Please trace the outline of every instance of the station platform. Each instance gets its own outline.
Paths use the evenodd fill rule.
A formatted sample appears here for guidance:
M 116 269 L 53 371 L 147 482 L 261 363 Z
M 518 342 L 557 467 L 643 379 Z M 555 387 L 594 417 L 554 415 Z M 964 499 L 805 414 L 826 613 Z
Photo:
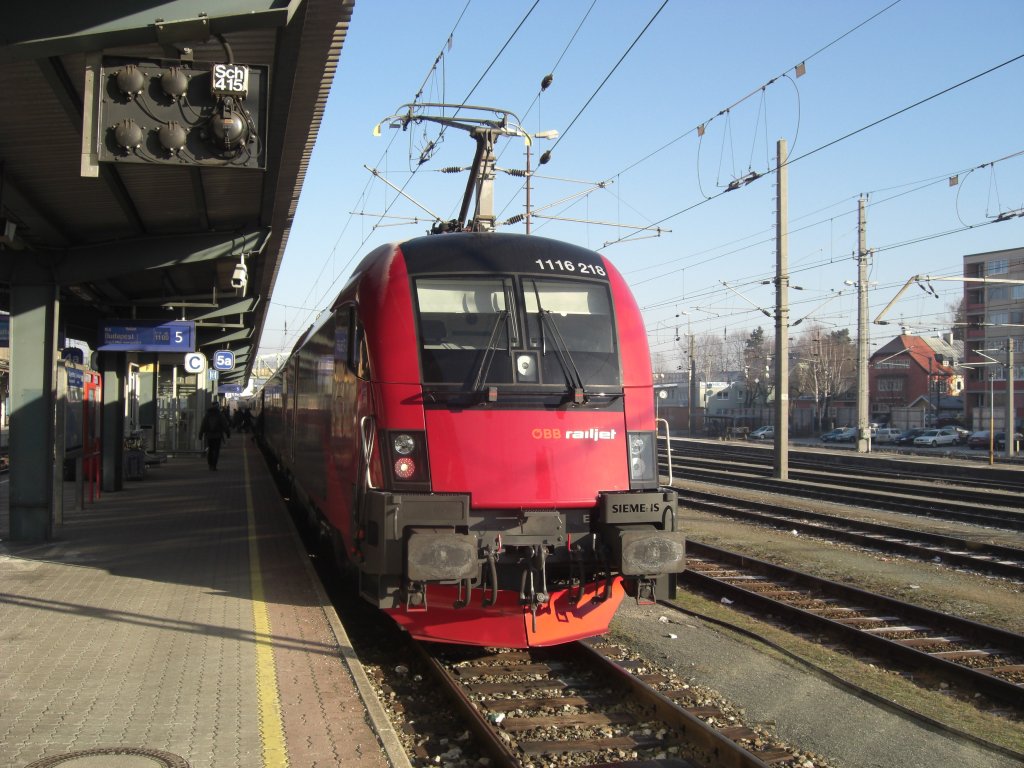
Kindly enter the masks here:
M 209 470 L 202 456 L 172 458 L 79 511 L 65 509 L 64 522 L 52 541 L 31 545 L 0 541 L 0 764 L 5 768 L 171 767 L 175 768 L 357 766 L 409 765 L 405 755 L 311 567 L 259 450 L 246 435 L 235 435 L 225 445 L 217 472 Z M 7 532 L 7 487 L 3 487 L 0 532 Z

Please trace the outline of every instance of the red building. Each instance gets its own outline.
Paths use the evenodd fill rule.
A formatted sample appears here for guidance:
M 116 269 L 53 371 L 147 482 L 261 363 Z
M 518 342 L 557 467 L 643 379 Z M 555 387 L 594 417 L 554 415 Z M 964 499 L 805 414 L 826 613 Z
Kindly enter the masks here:
M 892 424 L 897 427 L 918 426 L 929 423 L 942 416 L 959 417 L 958 408 L 950 408 L 950 397 L 959 394 L 962 385 L 961 378 L 954 367 L 956 353 L 952 346 L 940 339 L 928 339 L 904 334 L 887 343 L 873 354 L 869 361 L 869 401 L 872 422 Z M 910 412 L 914 408 L 923 409 L 924 413 L 915 415 Z

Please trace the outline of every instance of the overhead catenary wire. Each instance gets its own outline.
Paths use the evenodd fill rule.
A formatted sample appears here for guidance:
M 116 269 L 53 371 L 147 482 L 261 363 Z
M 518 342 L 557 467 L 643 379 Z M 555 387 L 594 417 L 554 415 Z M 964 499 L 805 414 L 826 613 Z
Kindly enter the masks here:
M 553 150 L 579 118 L 593 99 L 609 79 L 636 44 L 645 33 L 667 4 L 667 0 L 665 0 L 605 78 L 560 136 L 551 150 Z M 472 0 L 467 0 L 451 31 L 445 38 L 445 42 L 432 64 L 417 91 L 416 98 L 420 96 L 431 76 L 435 71 L 439 63 L 443 60 L 445 51 L 450 49 L 455 32 L 465 15 Z M 466 103 L 472 95 L 512 40 L 537 7 L 540 0 L 536 0 L 526 13 L 465 97 L 461 103 Z M 900 0 L 895 1 L 872 16 L 820 48 L 809 56 L 804 58 L 805 62 L 818 55 L 882 13 L 900 2 Z M 317 279 L 306 298 L 308 299 L 326 268 L 336 253 L 337 245 L 346 231 L 351 221 L 350 217 L 321 269 Z M 569 42 L 556 62 L 556 67 L 560 62 L 596 3 L 595 0 L 588 9 Z M 363 247 L 370 237 L 380 224 L 383 218 L 372 227 L 370 233 L 362 241 L 356 250 L 339 272 L 339 277 L 354 259 L 358 249 Z M 323 295 L 330 291 L 337 282 L 338 276 L 325 291 Z M 402 186 L 403 191 L 411 181 L 413 177 L 411 175 Z M 394 200 L 387 207 L 384 213 L 390 212 Z M 373 179 L 370 179 L 364 189 L 364 195 L 369 186 Z M 393 138 L 385 150 L 386 154 L 394 140 Z M 443 130 L 443 126 L 437 140 L 440 141 Z M 306 323 L 299 323 L 297 327 L 303 327 Z M 640 232 L 633 234 L 634 239 Z M 658 222 L 651 225 L 655 227 Z M 758 89 L 751 93 L 756 93 Z M 674 141 L 666 145 L 671 145 Z
M 933 100 L 1003 68 L 1024 58 L 1024 54 L 1020 54 L 917 101 L 911 104 L 817 147 L 801 155 L 789 158 L 785 164 L 791 165 L 837 144 Z M 658 220 L 653 225 L 659 225 L 715 199 L 733 188 L 726 188 L 718 193 L 708 197 Z M 630 240 L 633 235 L 625 235 L 619 239 L 609 242 L 606 246 Z
M 657 18 L 668 3 L 668 0 L 664 0 L 648 22 L 622 55 L 588 99 L 555 141 L 551 148 L 547 150 L 541 158 L 539 163 L 544 164 L 558 145 L 565 137 L 579 118 L 615 72 Z
M 533 100 L 522 114 L 524 121 L 529 115 L 539 100 L 540 96 L 550 84 L 550 78 L 554 75 L 566 54 L 572 46 L 584 24 L 587 20 L 596 4 L 598 0 L 593 0 L 558 57 L 554 64 L 549 70 L 547 75 L 543 78 L 541 87 L 537 92 Z
M 750 98 L 784 77 L 791 80 L 788 76 L 791 71 L 801 77 L 807 63 L 851 34 L 899 4 L 903 0 L 896 0 L 824 45 L 808 56 L 803 57 L 799 63 L 790 67 L 783 72 L 762 83 L 729 105 L 721 109 L 713 116 L 694 126 L 665 144 L 661 147 L 629 165 L 612 176 L 621 175 L 632 169 L 691 134 L 696 133 L 700 134 L 712 120 L 719 116 L 726 114 Z
M 496 63 L 512 41 L 518 34 L 526 22 L 539 4 L 540 0 L 535 0 L 518 24 L 512 31 L 508 37 L 474 84 L 460 102 L 460 106 L 467 105 L 473 94 Z M 442 140 L 448 126 L 442 125 L 438 133 L 438 141 Z M 461 109 L 457 106 L 451 117 L 455 117 Z
M 460 103 L 466 104 L 476 89 L 507 47 L 517 34 L 538 5 L 541 0 L 536 0 L 513 31 L 473 86 Z M 394 203 L 399 197 L 395 197 L 386 207 L 377 223 L 353 251 L 349 258 L 334 279 L 321 295 L 321 301 L 334 288 L 349 266 L 353 262 L 374 232 L 381 223 L 385 215 L 389 214 Z M 442 48 L 442 55 L 445 47 L 450 47 L 451 41 L 472 0 L 468 0 L 446 40 L 446 44 Z M 331 253 L 325 261 L 320 273 L 322 275 L 336 250 L 338 243 L 354 217 L 351 213 L 344 228 L 339 236 Z M 421 85 L 417 92 L 417 97 L 422 95 L 422 91 L 434 70 L 439 59 L 436 57 Z M 384 151 L 378 165 L 382 163 L 395 140 L 394 135 Z M 412 171 L 401 188 L 403 192 L 415 175 L 418 165 Z M 297 325 L 301 328 L 305 328 L 308 323 L 309 313 L 305 319 Z M 364 188 L 363 194 L 359 197 L 364 197 L 372 181 L 372 176 Z M 312 294 L 314 287 L 312 287 L 304 300 L 303 305 Z M 438 142 L 443 134 L 444 126 L 439 133 Z
M 589 6 L 553 65 L 548 69 L 548 73 L 542 78 L 540 87 L 530 104 L 522 114 L 524 123 L 539 101 L 541 95 L 552 83 L 559 66 L 573 44 L 597 3 L 597 0 L 593 0 Z M 500 219 L 504 213 L 528 182 L 524 177 L 524 181 L 497 215 Z M 503 155 L 509 144 L 505 144 L 498 155 L 499 162 Z M 544 178 L 536 174 L 531 174 L 535 178 Z
M 999 70 L 1024 58 L 1024 54 L 1020 54 L 999 64 L 928 96 L 894 112 L 824 144 L 799 156 L 789 158 L 786 164 L 791 165 L 874 127 L 955 90 L 976 80 Z
M 854 31 L 865 24 L 872 19 L 883 13 L 899 3 L 899 0 L 895 2 L 891 3 L 884 8 L 869 19 L 862 22 L 852 29 L 847 31 L 842 35 L 836 38 L 829 44 L 818 49 L 812 56 L 806 57 L 805 61 L 810 60 L 813 56 L 818 55 L 823 51 L 849 35 Z M 946 234 L 952 235 L 956 233 L 956 230 L 944 230 L 936 234 L 925 236 L 929 238 L 934 237 L 940 237 Z M 897 196 L 903 195 L 907 195 L 911 194 L 916 190 L 910 190 L 901 192 Z M 653 270 L 657 269 L 657 265 L 653 266 L 647 267 L 643 267 L 640 269 L 647 270 Z M 772 112 L 773 116 L 777 115 L 778 113 L 776 105 L 772 104 L 773 110 Z M 908 244 L 915 242 L 921 242 L 922 240 L 916 237 L 915 239 L 908 241 L 907 240 Z M 825 219 L 824 222 L 833 221 L 838 221 L 834 216 L 829 219 Z M 656 150 L 655 153 L 651 153 L 647 155 L 644 159 L 648 159 L 658 152 Z M 831 264 L 835 264 L 837 260 L 828 261 L 823 263 Z M 901 244 L 895 244 L 889 247 L 895 248 L 901 247 Z M 840 238 L 844 237 L 844 236 L 837 226 L 837 232 L 840 232 Z M 980 176 L 975 176 L 975 181 L 984 177 Z M 667 147 L 674 142 L 670 142 L 663 146 Z M 637 239 L 636 234 L 630 239 Z M 628 167 L 628 170 L 631 170 L 633 166 L 632 165 Z M 874 205 L 876 201 L 872 200 L 872 205 Z M 644 161 L 642 160 L 636 162 L 637 164 Z M 591 4 L 590 8 L 593 8 L 595 5 Z M 687 133 L 691 133 L 694 129 L 689 129 L 691 130 Z M 972 191 L 976 191 L 976 188 L 972 188 Z M 688 262 L 682 261 L 680 263 L 686 263 Z M 465 7 L 462 12 L 465 13 Z M 804 157 L 808 155 L 803 155 L 800 157 Z M 637 221 L 637 219 L 635 218 L 632 220 Z M 581 209 L 577 208 L 577 212 Z M 970 221 L 970 217 L 966 220 Z M 582 123 L 582 116 L 580 120 Z M 691 257 L 687 257 L 692 259 L 692 254 Z M 541 7 L 539 10 L 543 10 Z M 424 82 L 428 82 L 425 79 Z M 938 183 L 937 181 L 932 183 Z M 363 241 L 365 244 L 366 240 Z M 577 26 L 577 31 L 579 29 Z M 348 224 L 345 225 L 348 227 Z M 468 8 L 468 2 L 467 5 Z M 827 245 L 826 248 L 827 251 Z
M 440 53 L 429 69 L 414 99 L 419 97 L 443 55 L 446 48 L 450 49 L 451 42 L 472 1 L 467 1 L 448 35 Z M 350 213 L 330 252 L 325 259 L 316 279 L 312 284 L 302 302 L 303 305 L 307 304 L 327 266 L 334 259 L 338 246 L 355 216 Z M 353 251 L 332 282 L 317 299 L 317 304 L 331 291 L 372 235 L 377 226 L 376 224 Z M 392 136 L 382 153 L 376 165 L 382 165 L 397 137 Z M 306 328 L 309 317 L 319 310 L 309 310 L 301 323 L 293 322 L 293 327 Z M 369 177 L 358 199 L 365 198 L 373 181 L 373 176 Z M 394 201 L 388 204 L 378 220 L 378 226 L 390 211 Z
M 696 253 L 625 272 L 627 275 L 684 262 L 686 266 L 681 266 L 650 278 L 633 281 L 632 285 L 639 285 L 660 280 L 681 270 L 710 263 L 758 246 L 766 245 L 774 242 L 774 238 L 763 238 L 742 247 L 727 251 L 700 261 L 691 261 L 696 257 L 771 232 L 770 228 L 705 249 Z M 1024 149 L 981 164 L 968 169 L 960 169 L 913 182 L 871 191 L 864 193 L 870 198 L 869 207 L 875 207 L 934 186 L 940 183 L 946 183 L 951 176 L 962 175 L 1024 155 Z M 811 229 L 839 217 L 850 215 L 856 212 L 856 207 L 802 226 L 790 228 L 790 233 L 794 234 Z M 793 219 L 797 221 L 815 213 L 857 199 L 855 196 L 845 198 Z M 948 230 L 950 234 L 977 226 L 961 222 L 964 226 L 960 229 Z M 879 193 L 895 189 L 904 190 L 887 196 L 879 197 Z M 922 241 L 914 239 L 906 244 Z M 885 250 L 897 246 L 885 246 Z M 903 189 L 909 185 L 911 189 Z M 930 235 L 924 239 L 931 239 Z

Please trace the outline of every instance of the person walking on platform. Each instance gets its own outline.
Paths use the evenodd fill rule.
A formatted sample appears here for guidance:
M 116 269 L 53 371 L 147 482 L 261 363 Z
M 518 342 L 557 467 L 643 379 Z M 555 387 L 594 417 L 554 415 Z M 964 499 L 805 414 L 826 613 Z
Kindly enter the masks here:
M 205 438 L 207 449 L 207 462 L 211 471 L 216 471 L 222 441 L 230 436 L 230 428 L 227 420 L 217 405 L 213 403 L 208 410 L 201 423 L 199 434 L 201 440 Z

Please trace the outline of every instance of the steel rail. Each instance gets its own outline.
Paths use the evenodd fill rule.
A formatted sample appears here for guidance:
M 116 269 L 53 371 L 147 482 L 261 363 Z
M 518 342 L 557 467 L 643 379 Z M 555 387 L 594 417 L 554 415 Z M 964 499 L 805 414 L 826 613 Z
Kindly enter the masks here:
M 712 727 L 700 715 L 712 719 L 723 714 L 712 708 L 698 707 L 692 712 L 672 698 L 673 691 L 661 692 L 629 669 L 630 663 L 610 657 L 617 648 L 594 639 L 547 648 L 508 652 L 481 659 L 481 666 L 465 665 L 453 670 L 441 657 L 447 648 L 414 643 L 426 665 L 463 716 L 485 752 L 502 768 L 518 768 L 525 762 L 543 755 L 645 749 L 663 752 L 675 745 L 711 756 L 714 768 L 762 768 L 791 755 L 788 750 L 770 747 L 752 753 L 737 742 L 758 735 L 744 726 Z M 602 724 L 645 725 L 622 708 L 623 696 L 604 693 L 572 676 L 572 669 L 586 668 L 601 687 L 628 692 L 636 709 L 676 736 L 666 737 L 605 736 L 589 739 L 575 734 L 573 739 L 559 739 L 557 728 L 589 727 Z M 680 757 L 644 759 L 643 766 L 680 766 Z M 514 698 L 509 692 L 529 690 L 556 693 L 538 698 Z M 622 762 L 637 766 L 636 760 L 604 759 L 590 765 L 601 766 Z M 555 714 L 532 716 L 520 712 L 543 708 Z M 560 668 L 569 669 L 569 680 L 562 680 Z M 565 708 L 584 710 L 571 715 Z M 526 662 L 511 665 L 502 659 Z M 524 674 L 528 679 L 509 679 Z M 603 703 L 609 710 L 600 712 Z M 679 690 L 680 697 L 690 694 Z
M 822 485 L 740 475 L 725 468 L 709 470 L 685 468 L 681 472 L 677 462 L 677 477 L 695 481 L 764 491 L 827 501 L 850 506 L 867 506 L 871 508 L 1000 528 L 1010 530 L 1024 530 L 1024 513 L 954 504 L 929 504 L 890 494 L 885 492 L 851 491 L 832 485 Z
M 733 498 L 688 489 L 680 498 L 683 505 L 712 513 L 799 531 L 828 539 L 845 541 L 877 550 L 902 554 L 930 560 L 940 558 L 942 563 L 1019 579 L 1024 578 L 1024 549 L 983 543 L 945 535 L 907 529 L 889 525 L 845 518 L 772 504 Z
M 920 458 L 941 457 L 938 453 L 921 454 L 885 453 L 858 454 L 849 450 L 825 449 L 792 445 L 790 456 L 790 468 L 814 470 L 840 467 L 845 471 L 857 471 L 874 476 L 887 476 L 921 481 L 928 480 L 939 480 L 945 483 L 961 483 L 971 487 L 994 490 L 1017 491 L 1024 489 L 1024 468 L 1018 464 L 1009 464 L 992 467 L 980 464 L 975 456 L 969 454 L 962 457 L 954 457 L 954 461 L 940 464 L 921 462 Z M 675 437 L 674 442 L 674 453 L 708 456 L 738 455 L 749 456 L 768 453 L 768 447 L 750 443 L 706 441 Z
M 845 488 L 877 489 L 881 480 L 891 492 L 910 496 L 923 495 L 945 502 L 957 502 L 1018 510 L 1021 505 L 1019 488 L 1007 489 L 1001 487 L 999 491 L 967 487 L 960 485 L 937 484 L 934 479 L 907 478 L 893 473 L 858 474 L 856 469 L 833 464 L 829 466 L 822 465 L 812 470 L 795 470 L 791 468 L 789 480 L 823 485 L 833 481 L 837 472 L 842 472 L 842 483 Z M 687 466 L 721 468 L 724 462 L 739 467 L 746 473 L 763 477 L 771 477 L 772 467 L 760 457 L 753 457 L 743 454 L 729 459 L 725 462 L 719 457 L 697 457 L 687 454 L 676 463 L 685 462 Z
M 1024 636 L 1002 629 L 942 613 L 691 540 L 687 542 L 687 570 L 680 576 L 681 582 L 715 596 L 725 596 L 737 603 L 755 606 L 841 640 L 859 652 L 868 651 L 908 667 L 937 674 L 940 679 L 959 682 L 1018 711 L 1024 711 L 1024 686 L 996 674 L 1024 675 Z M 703 562 L 728 566 L 727 574 L 720 578 L 698 572 Z M 824 605 L 809 609 L 786 601 L 786 596 L 805 603 L 808 598 L 822 600 Z M 958 661 L 981 662 L 992 658 L 1001 662 L 987 669 L 967 666 Z M 766 586 L 766 580 L 781 582 L 782 587 L 759 592 L 748 587 Z M 825 611 L 845 616 L 842 620 L 825 617 Z M 920 648 L 941 647 L 951 649 L 929 652 Z M 923 637 L 898 637 L 923 633 Z M 863 616 L 855 614 L 870 612 L 879 614 Z M 836 605 L 836 601 L 847 602 L 848 606 Z
M 418 652 L 421 658 L 443 687 L 444 692 L 454 704 L 485 751 L 495 761 L 498 768 L 519 768 L 522 763 L 503 740 L 499 737 L 498 732 L 486 719 L 482 711 L 474 704 L 460 684 L 454 678 L 436 656 L 429 652 L 423 644 L 415 641 L 411 644 Z

